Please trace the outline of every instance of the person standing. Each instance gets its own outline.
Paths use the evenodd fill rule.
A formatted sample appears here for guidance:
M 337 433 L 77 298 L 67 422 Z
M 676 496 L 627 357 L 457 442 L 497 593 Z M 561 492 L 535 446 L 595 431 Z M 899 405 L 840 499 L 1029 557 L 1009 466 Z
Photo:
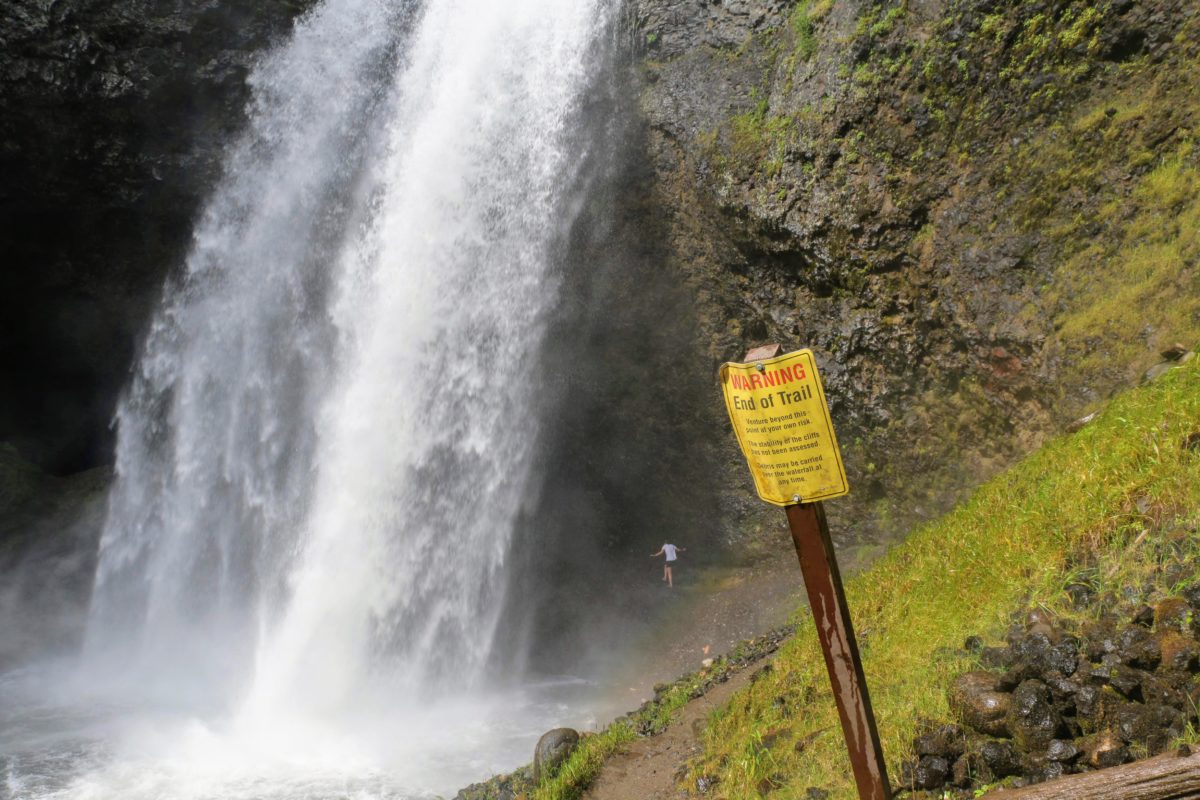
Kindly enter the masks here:
M 668 583 L 668 588 L 673 588 L 673 581 L 672 568 L 674 563 L 677 559 L 677 552 L 685 552 L 685 549 L 669 543 L 664 543 L 658 552 L 651 555 L 652 558 L 662 555 L 665 555 L 664 571 L 663 580 Z

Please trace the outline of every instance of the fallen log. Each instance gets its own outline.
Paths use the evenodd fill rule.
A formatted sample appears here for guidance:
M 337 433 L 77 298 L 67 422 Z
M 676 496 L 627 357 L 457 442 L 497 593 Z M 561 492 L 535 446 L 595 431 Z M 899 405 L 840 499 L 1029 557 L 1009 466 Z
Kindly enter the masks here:
M 1045 783 L 1019 789 L 998 790 L 982 796 L 986 800 L 1116 800 L 1194 800 L 1200 797 L 1200 748 L 1190 748 L 1185 745 L 1172 752 L 1145 760 L 1093 772 L 1069 776 Z

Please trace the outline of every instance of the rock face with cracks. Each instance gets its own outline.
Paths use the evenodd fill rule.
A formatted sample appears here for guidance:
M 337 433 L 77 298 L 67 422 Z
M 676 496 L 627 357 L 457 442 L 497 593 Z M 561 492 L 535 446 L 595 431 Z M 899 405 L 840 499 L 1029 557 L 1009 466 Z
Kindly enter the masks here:
M 1193 73 L 1200 48 L 1196 17 L 1182 0 L 1098 3 L 1067 0 L 922 0 L 918 1 L 636 0 L 629 5 L 647 153 L 655 176 L 646 199 L 666 233 L 667 265 L 693 293 L 710 363 L 739 359 L 750 345 L 771 341 L 816 350 L 849 471 L 852 496 L 830 507 L 833 529 L 843 538 L 884 539 L 952 505 L 964 490 L 1066 426 L 1115 389 L 1130 383 L 1185 336 L 1183 349 L 1200 335 L 1190 310 L 1165 311 L 1193 291 L 1183 270 L 1137 286 L 1122 248 L 1133 227 L 1160 225 L 1163 214 L 1153 169 L 1181 154 L 1192 170 L 1190 135 L 1200 117 Z M 728 466 L 724 503 L 733 539 L 750 529 L 775 530 L 774 518 L 744 492 L 744 470 L 728 439 L 720 406 L 713 402 L 711 458 Z M 1129 318 L 1112 298 L 1146 293 Z
M 125 378 L 139 332 L 168 272 L 189 242 L 193 217 L 219 172 L 221 155 L 242 123 L 250 89 L 245 82 L 256 52 L 288 33 L 292 19 L 312 3 L 306 0 L 164 2 L 160 0 L 122 0 L 118 2 L 15 0 L 0 15 L 0 230 L 5 249 L 5 267 L 0 276 L 0 313 L 6 325 L 0 357 L 0 441 L 12 441 L 41 466 L 62 472 L 107 462 L 113 401 Z

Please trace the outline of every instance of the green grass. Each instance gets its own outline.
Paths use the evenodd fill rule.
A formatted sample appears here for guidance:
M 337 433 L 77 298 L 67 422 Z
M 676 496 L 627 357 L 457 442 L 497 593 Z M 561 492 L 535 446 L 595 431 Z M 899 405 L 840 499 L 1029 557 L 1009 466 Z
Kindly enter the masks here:
M 607 758 L 619 752 L 638 737 L 633 722 L 622 720 L 611 725 L 601 733 L 584 738 L 580 745 L 551 779 L 542 781 L 532 795 L 535 800 L 567 800 L 578 797 L 582 791 L 596 776 Z
M 922 719 L 948 719 L 945 691 L 954 675 L 973 665 L 960 644 L 972 633 L 998 639 L 1015 610 L 1034 603 L 1065 610 L 1064 585 L 1083 576 L 1105 591 L 1127 583 L 1135 572 L 1150 570 L 1172 552 L 1155 546 L 1163 530 L 1200 521 L 1200 455 L 1181 448 L 1182 437 L 1200 428 L 1200 369 L 1194 362 L 1169 373 L 1156 383 L 1121 396 L 1082 432 L 1056 439 L 1011 470 L 980 488 L 970 501 L 942 519 L 919 530 L 872 569 L 851 581 L 847 589 L 890 770 L 894 778 Z M 798 635 L 781 650 L 772 672 L 740 693 L 712 719 L 705 736 L 705 753 L 691 768 L 690 781 L 704 775 L 717 781 L 709 796 L 722 798 L 803 797 L 809 786 L 826 787 L 836 799 L 853 797 L 842 737 L 812 625 L 802 610 Z M 1194 558 L 1185 565 L 1192 580 L 1200 577 Z
M 1075 385 L 1116 366 L 1120 381 L 1133 378 L 1157 358 L 1157 352 L 1180 339 L 1190 347 L 1200 339 L 1200 166 L 1191 142 L 1187 142 L 1140 179 L 1131 195 L 1108 206 L 1104 215 L 1115 219 L 1118 236 L 1102 238 L 1082 248 L 1066 261 L 1046 295 L 1052 306 L 1057 306 L 1056 324 L 1066 357 L 1066 381 Z
M 734 650 L 715 659 L 711 667 L 685 676 L 656 692 L 655 698 L 629 717 L 619 719 L 598 734 L 585 736 L 567 761 L 550 777 L 543 780 L 530 794 L 531 800 L 575 800 L 592 781 L 608 758 L 620 752 L 640 735 L 653 735 L 664 731 L 678 710 L 717 683 L 722 676 L 760 658 L 767 650 L 766 642 L 773 640 L 771 634 L 741 643 Z
M 794 68 L 796 58 L 807 61 L 817 52 L 818 42 L 814 26 L 825 17 L 832 8 L 833 0 L 800 0 L 793 8 L 789 18 L 790 26 L 794 35 L 794 42 L 792 64 Z

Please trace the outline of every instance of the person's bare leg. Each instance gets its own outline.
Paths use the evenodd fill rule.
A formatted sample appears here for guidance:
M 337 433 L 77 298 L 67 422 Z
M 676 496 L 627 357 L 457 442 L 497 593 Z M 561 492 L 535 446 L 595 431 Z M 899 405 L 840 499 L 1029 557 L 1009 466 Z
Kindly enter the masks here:
M 665 573 L 669 588 L 673 588 L 672 575 L 672 569 L 668 565 L 665 569 Z

